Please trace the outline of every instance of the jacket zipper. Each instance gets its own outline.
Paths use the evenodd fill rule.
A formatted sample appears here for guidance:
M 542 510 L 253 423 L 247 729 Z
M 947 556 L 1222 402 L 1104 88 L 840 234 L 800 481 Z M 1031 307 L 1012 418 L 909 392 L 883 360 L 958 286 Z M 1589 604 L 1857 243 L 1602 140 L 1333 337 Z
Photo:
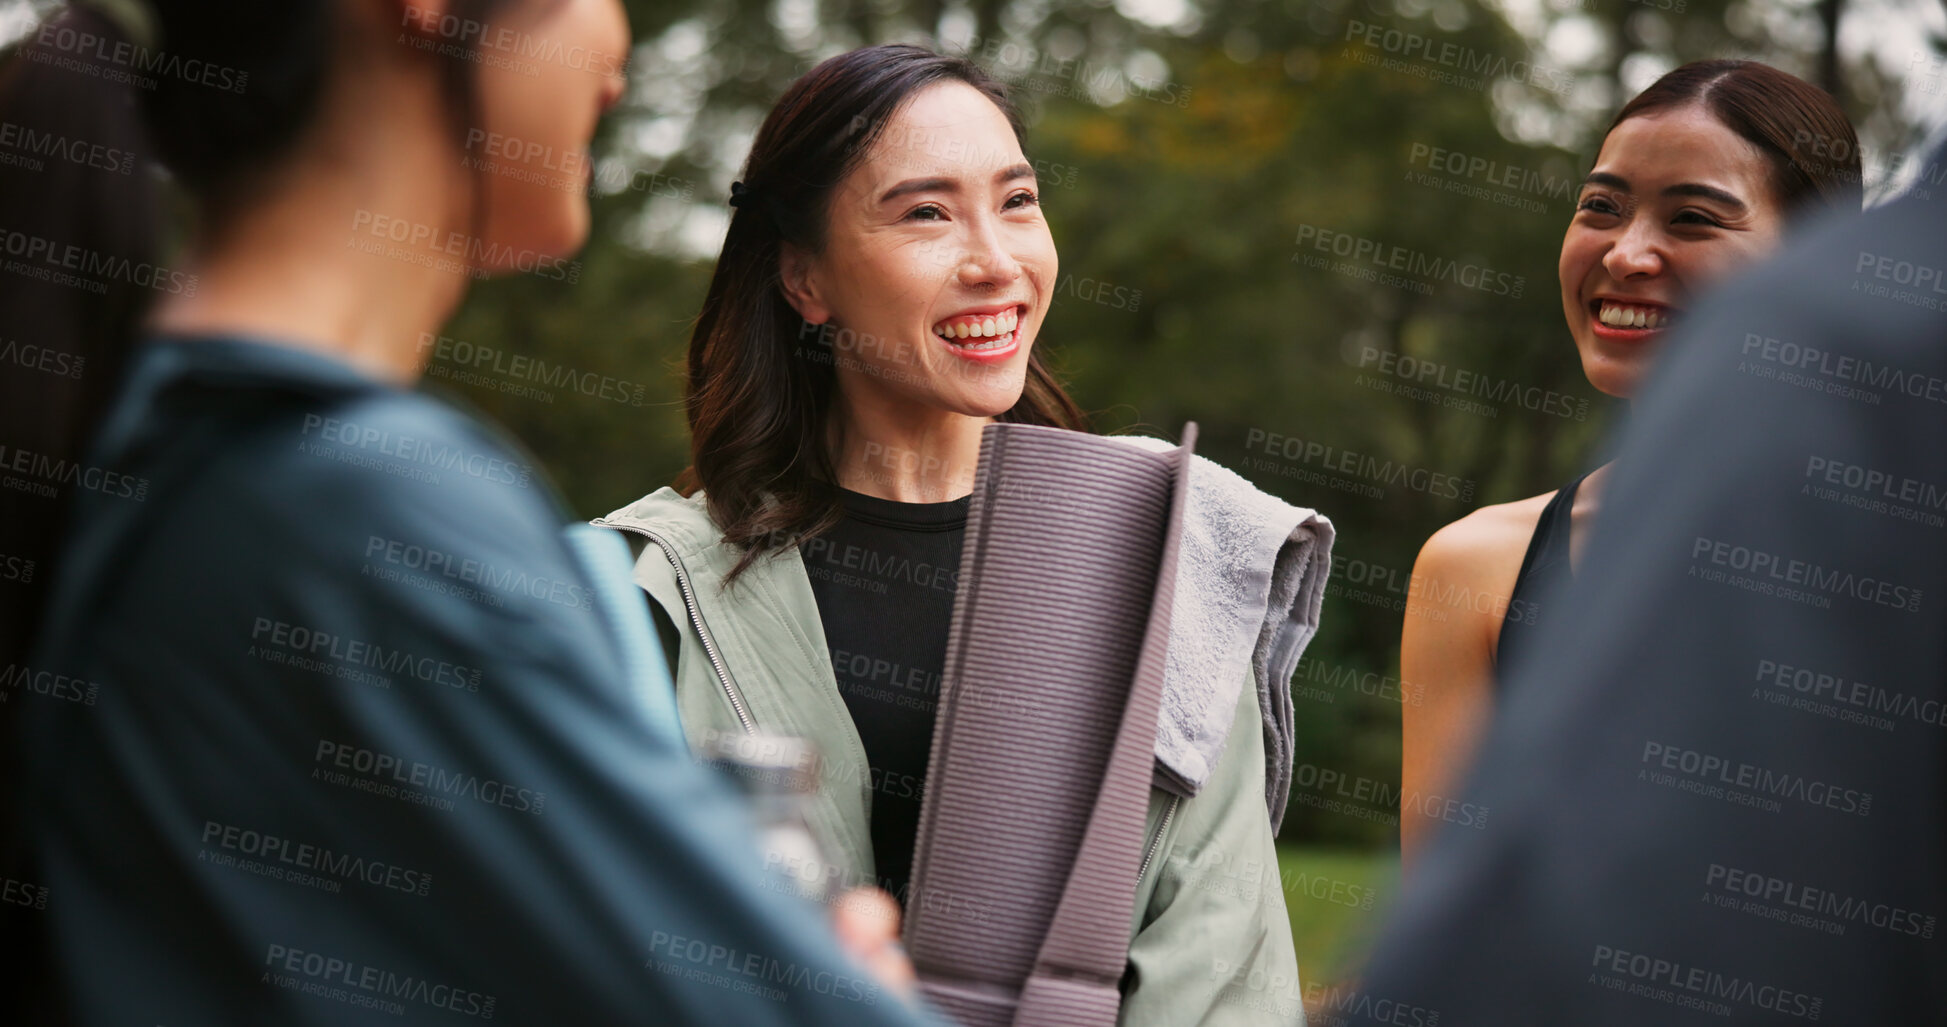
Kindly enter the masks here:
M 590 523 L 631 532 L 641 535 L 660 549 L 673 568 L 692 625 L 697 632 L 709 662 L 741 725 L 747 734 L 756 735 L 757 728 L 745 700 L 733 682 L 726 665 L 703 620 L 690 579 L 672 546 L 660 536 L 648 529 L 611 522 L 604 518 L 597 518 Z
M 636 533 L 655 544 L 672 566 L 692 625 L 697 633 L 718 680 L 736 715 L 747 734 L 756 734 L 756 726 L 745 701 L 730 676 L 727 667 L 704 622 L 687 572 L 670 544 L 654 532 L 635 526 L 618 524 L 598 517 L 592 524 Z M 1173 794 L 1139 868 L 1138 883 L 1145 877 L 1158 853 L 1182 798 Z
M 1181 800 L 1180 796 L 1172 795 L 1158 826 L 1156 834 L 1139 868 L 1138 883 L 1143 880 L 1159 850 L 1166 833 Z

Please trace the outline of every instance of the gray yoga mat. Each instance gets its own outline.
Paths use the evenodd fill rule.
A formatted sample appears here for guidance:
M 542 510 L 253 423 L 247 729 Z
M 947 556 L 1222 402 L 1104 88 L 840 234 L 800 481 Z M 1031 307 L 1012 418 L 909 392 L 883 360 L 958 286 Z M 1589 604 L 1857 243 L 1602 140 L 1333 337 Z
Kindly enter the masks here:
M 928 1000 L 968 1027 L 1113 1025 L 1118 1010 L 1151 782 L 1174 579 L 1196 425 L 1188 424 L 1180 448 L 1156 453 L 1085 433 L 1026 425 L 990 425 L 983 430 L 906 912 L 905 940 Z

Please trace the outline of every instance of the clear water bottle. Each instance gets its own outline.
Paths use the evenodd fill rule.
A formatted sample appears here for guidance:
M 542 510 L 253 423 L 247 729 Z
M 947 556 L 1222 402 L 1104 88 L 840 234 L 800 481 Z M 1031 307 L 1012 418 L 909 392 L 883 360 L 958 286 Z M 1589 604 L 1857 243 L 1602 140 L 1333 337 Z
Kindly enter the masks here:
M 699 757 L 729 776 L 750 800 L 766 871 L 779 888 L 823 905 L 837 895 L 840 866 L 830 857 L 834 849 L 813 826 L 806 809 L 817 788 L 819 759 L 815 746 L 805 738 L 721 730 L 704 738 Z

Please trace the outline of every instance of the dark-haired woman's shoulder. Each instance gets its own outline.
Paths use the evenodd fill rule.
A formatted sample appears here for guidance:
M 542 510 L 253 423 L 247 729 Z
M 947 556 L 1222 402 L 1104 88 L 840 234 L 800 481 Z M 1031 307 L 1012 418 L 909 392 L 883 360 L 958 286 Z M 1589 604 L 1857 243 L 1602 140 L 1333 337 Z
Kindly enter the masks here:
M 435 611 L 454 621 L 529 623 L 538 611 L 585 611 L 584 584 L 558 533 L 569 518 L 539 467 L 500 432 L 441 400 L 342 373 L 324 362 L 254 346 L 233 351 L 186 349 L 174 368 L 146 360 L 114 414 L 121 429 L 107 435 L 99 460 L 143 487 L 139 502 L 95 497 L 82 519 L 78 571 L 98 587 L 112 579 L 121 603 L 166 609 L 184 581 L 225 581 L 222 597 L 202 596 L 190 605 L 240 604 L 266 617 L 272 610 L 358 619 L 361 629 L 389 636 Z
M 1485 506 L 1439 529 L 1424 545 L 1415 564 L 1409 598 L 1409 624 L 1416 609 L 1424 619 L 1452 625 L 1464 631 L 1482 633 L 1478 641 L 1491 658 L 1500 623 L 1511 599 L 1523 558 L 1542 513 L 1556 493 L 1550 492 L 1525 499 Z

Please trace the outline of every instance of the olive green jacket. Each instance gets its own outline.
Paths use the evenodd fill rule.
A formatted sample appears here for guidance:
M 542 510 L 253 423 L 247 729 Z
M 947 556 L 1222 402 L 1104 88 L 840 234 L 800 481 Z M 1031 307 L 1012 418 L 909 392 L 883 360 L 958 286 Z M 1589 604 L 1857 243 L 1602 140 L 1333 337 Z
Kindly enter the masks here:
M 795 547 L 757 561 L 727 591 L 723 584 L 739 555 L 710 520 L 701 493 L 687 499 L 666 487 L 593 523 L 634 533 L 646 541 L 634 577 L 660 610 L 684 727 L 693 746 L 712 732 L 744 730 L 807 737 L 822 755 L 821 791 L 809 812 L 814 828 L 835 844 L 845 884 L 874 881 L 874 862 L 868 826 L 874 790 L 864 748 L 840 693 L 808 573 Z M 1201 793 L 1188 799 L 1152 789 L 1146 825 L 1147 848 L 1131 919 L 1130 966 L 1119 1022 L 1127 1027 L 1299 1024 L 1303 1016 L 1293 943 L 1265 800 L 1264 744 L 1256 688 L 1247 682 L 1219 766 Z

